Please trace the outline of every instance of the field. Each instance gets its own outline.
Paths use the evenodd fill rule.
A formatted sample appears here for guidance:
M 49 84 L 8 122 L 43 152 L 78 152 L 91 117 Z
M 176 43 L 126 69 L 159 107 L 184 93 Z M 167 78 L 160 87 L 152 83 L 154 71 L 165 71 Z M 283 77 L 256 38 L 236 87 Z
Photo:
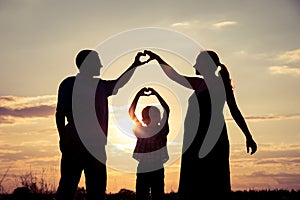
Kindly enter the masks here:
M 12 193 L 5 192 L 2 182 L 4 181 L 7 174 L 8 170 L 7 170 L 4 176 L 0 180 L 0 200 L 55 200 L 55 187 L 47 182 L 43 177 L 44 170 L 41 176 L 42 177 L 38 178 L 31 172 L 29 172 L 17 177 L 16 181 L 19 182 L 20 187 L 16 187 Z M 236 191 L 232 191 L 231 196 L 231 200 L 300 200 L 300 190 L 293 190 L 275 189 L 273 190 L 252 190 Z M 106 194 L 106 200 L 135 200 L 135 192 L 127 189 L 122 189 L 117 193 L 110 193 Z M 85 188 L 78 187 L 76 196 L 75 200 L 85 200 L 86 192 Z M 177 200 L 177 192 L 165 193 L 165 200 Z M 152 200 L 150 196 L 149 200 Z
M 250 190 L 246 191 L 232 191 L 232 200 L 300 200 L 300 190 L 297 191 L 293 190 L 290 191 L 286 190 Z M 0 200 L 55 200 L 55 193 L 51 192 L 47 193 L 35 193 L 31 192 L 28 188 L 23 187 L 15 190 L 13 194 L 4 194 L 0 195 Z M 112 194 L 107 194 L 106 200 L 135 200 L 135 192 L 125 189 L 121 189 L 118 193 Z M 78 188 L 77 197 L 76 195 L 76 200 L 85 200 L 85 190 L 82 188 Z M 165 200 L 177 200 L 177 193 L 173 192 L 165 194 Z

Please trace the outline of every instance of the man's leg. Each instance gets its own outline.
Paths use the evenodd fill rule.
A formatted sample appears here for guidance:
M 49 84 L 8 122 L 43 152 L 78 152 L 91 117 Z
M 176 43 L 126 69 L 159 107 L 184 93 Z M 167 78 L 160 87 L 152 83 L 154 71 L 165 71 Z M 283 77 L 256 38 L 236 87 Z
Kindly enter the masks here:
M 86 157 L 86 161 L 84 170 L 86 182 L 87 198 L 87 200 L 103 200 L 105 199 L 105 195 L 107 182 L 107 171 L 105 163 L 102 163 L 96 159 L 91 155 L 87 153 Z
M 62 154 L 61 165 L 61 176 L 56 196 L 56 200 L 74 200 L 79 182 L 81 177 L 82 169 L 81 163 L 77 160 L 79 158 L 75 156 L 77 155 L 70 155 Z

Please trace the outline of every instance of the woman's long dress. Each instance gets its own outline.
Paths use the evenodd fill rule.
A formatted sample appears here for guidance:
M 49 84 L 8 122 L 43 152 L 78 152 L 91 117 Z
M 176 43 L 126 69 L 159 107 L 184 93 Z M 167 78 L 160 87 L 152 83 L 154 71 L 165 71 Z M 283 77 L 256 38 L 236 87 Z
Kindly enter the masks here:
M 224 197 L 221 199 L 228 199 L 231 190 L 230 181 L 229 150 L 229 143 L 225 121 L 222 129 L 222 126 L 220 136 L 212 150 L 203 158 L 199 158 L 199 151 L 207 132 L 211 118 L 211 100 L 209 91 L 206 90 L 202 92 L 195 92 L 189 99 L 189 103 L 184 125 L 184 135 L 181 162 L 181 166 L 179 186 L 178 194 L 180 199 L 188 200 L 193 199 L 204 199 L 207 197 L 212 197 L 209 199 L 215 199 L 214 196 L 219 197 L 219 196 Z M 224 108 L 225 100 L 221 106 L 221 108 Z M 199 106 L 199 110 L 195 108 Z

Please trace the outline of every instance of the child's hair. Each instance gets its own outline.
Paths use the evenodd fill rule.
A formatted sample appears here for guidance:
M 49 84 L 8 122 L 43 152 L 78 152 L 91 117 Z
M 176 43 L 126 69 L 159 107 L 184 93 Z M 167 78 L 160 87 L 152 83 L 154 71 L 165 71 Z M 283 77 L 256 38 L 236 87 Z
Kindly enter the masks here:
M 153 106 L 146 106 L 142 111 L 142 118 L 144 123 L 148 124 L 152 121 L 150 120 L 156 119 L 160 119 L 160 111 L 157 107 Z

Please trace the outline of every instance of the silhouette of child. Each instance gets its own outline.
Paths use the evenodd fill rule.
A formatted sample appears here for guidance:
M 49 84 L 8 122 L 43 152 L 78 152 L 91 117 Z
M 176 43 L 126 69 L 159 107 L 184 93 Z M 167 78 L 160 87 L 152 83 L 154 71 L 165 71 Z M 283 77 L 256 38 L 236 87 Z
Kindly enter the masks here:
M 169 130 L 168 120 L 170 111 L 169 107 L 162 97 L 152 88 L 142 88 L 136 95 L 130 107 L 129 112 L 131 119 L 136 123 L 133 132 L 137 138 L 137 142 L 134 150 L 133 157 L 135 159 L 139 162 L 137 168 L 136 191 L 136 200 L 148 200 L 149 195 L 151 190 L 152 199 L 159 200 L 164 198 L 164 163 L 168 161 L 169 157 L 166 145 L 167 141 L 167 137 Z M 142 122 L 139 121 L 135 114 L 137 103 L 141 96 L 149 96 L 151 95 L 155 95 L 164 109 L 163 117 L 161 118 L 159 109 L 154 106 L 146 106 L 142 111 Z

